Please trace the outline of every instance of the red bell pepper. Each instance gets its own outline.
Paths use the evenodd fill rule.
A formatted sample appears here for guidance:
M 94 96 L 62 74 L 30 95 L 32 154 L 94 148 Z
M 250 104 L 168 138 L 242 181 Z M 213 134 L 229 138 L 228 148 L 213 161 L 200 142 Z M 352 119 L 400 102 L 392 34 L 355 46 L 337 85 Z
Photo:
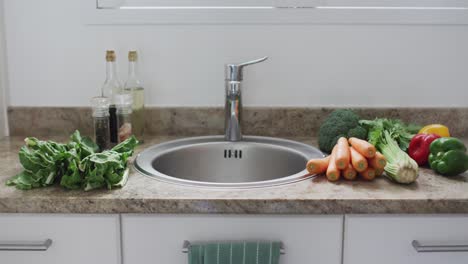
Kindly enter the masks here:
M 430 149 L 429 148 L 431 143 L 438 138 L 440 138 L 440 136 L 436 134 L 416 134 L 411 140 L 409 145 L 408 152 L 409 156 L 416 161 L 419 166 L 425 165 L 428 161 L 428 157 L 430 153 Z

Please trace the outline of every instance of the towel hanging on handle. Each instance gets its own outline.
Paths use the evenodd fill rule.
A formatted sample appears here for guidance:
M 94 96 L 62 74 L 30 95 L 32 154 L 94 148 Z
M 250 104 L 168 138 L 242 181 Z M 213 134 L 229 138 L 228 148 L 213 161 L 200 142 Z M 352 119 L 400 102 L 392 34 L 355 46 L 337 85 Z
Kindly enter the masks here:
M 281 242 L 272 242 L 264 241 L 250 242 L 246 241 L 242 242 L 223 242 L 191 243 L 187 241 L 184 241 L 183 252 L 188 252 L 188 263 L 191 264 L 278 264 L 280 254 L 284 254 L 284 250 Z

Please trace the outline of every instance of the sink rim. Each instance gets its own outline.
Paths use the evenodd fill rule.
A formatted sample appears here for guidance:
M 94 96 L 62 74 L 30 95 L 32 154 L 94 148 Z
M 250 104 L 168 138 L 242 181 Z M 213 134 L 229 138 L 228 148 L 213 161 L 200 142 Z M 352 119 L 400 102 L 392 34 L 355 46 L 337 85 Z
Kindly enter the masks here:
M 146 169 L 140 163 L 145 163 L 146 167 L 154 161 L 158 157 L 175 150 L 199 144 L 214 143 L 238 143 L 226 141 L 223 135 L 217 135 L 215 136 L 210 136 L 190 137 L 168 141 L 148 147 L 139 153 L 136 157 L 133 163 L 134 169 L 143 175 L 152 179 L 168 183 L 191 187 L 199 187 L 214 189 L 242 189 L 263 188 L 289 184 L 309 179 L 315 177 L 315 175 L 309 174 L 304 165 L 304 169 L 297 173 L 279 178 L 263 181 L 241 182 L 230 183 L 218 182 L 212 182 L 189 180 L 164 174 L 151 167 L 150 171 Z M 258 136 L 243 136 L 242 142 L 250 142 L 260 144 L 273 145 L 278 148 L 283 148 L 290 152 L 294 152 L 307 160 L 318 154 L 324 156 L 322 152 L 316 148 L 303 143 L 291 140 L 279 138 Z M 154 151 L 154 154 L 144 158 L 141 157 Z

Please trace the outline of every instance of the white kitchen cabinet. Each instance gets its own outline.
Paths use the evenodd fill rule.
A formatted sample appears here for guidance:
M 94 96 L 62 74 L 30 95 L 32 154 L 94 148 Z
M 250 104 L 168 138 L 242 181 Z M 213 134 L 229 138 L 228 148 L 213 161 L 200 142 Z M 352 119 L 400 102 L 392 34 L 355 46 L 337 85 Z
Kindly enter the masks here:
M 286 254 L 280 257 L 280 263 L 287 264 L 341 264 L 343 216 L 292 216 L 236 215 L 122 215 L 122 236 L 124 264 L 152 264 L 156 263 L 187 264 L 187 255 L 181 252 L 183 241 L 242 240 L 275 240 L 284 242 Z
M 120 248 L 119 219 L 118 215 L 48 215 L 26 214 L 0 214 L 0 248 L 5 249 L 0 252 L 0 263 L 5 264 L 27 264 L 31 263 L 38 264 L 89 264 L 93 263 L 106 264 L 120 264 Z M 47 239 L 51 239 L 52 243 L 48 249 L 44 251 L 22 251 L 12 250 L 23 247 L 32 242 L 41 244 Z M 45 246 L 34 245 L 28 249 L 39 249 Z
M 468 247 L 468 216 L 464 215 L 421 215 L 415 216 L 387 215 L 383 216 L 379 215 L 351 215 L 346 217 L 345 222 L 344 249 L 344 264 L 373 264 L 377 263 L 382 264 L 437 264 L 445 263 L 456 264 L 464 264 L 468 263 L 468 251 L 460 252 L 450 252 L 457 244 L 459 250 Z M 444 246 L 444 252 L 417 252 L 411 243 L 415 240 L 424 245 L 437 246 Z
M 453 245 L 465 250 L 468 246 L 468 215 L 347 215 L 344 220 L 342 215 L 316 215 L 310 216 L 288 215 L 123 215 L 120 223 L 118 215 L 0 214 L 0 248 L 10 247 L 15 248 L 22 247 L 33 242 L 32 249 L 45 249 L 41 243 L 48 239 L 53 241 L 46 251 L 24 251 L 0 250 L 0 263 L 13 264 L 33 263 L 38 264 L 87 264 L 91 263 L 108 264 L 121 264 L 121 236 L 122 234 L 123 264 L 150 264 L 158 263 L 187 264 L 187 255 L 181 252 L 183 241 L 242 240 L 275 240 L 283 242 L 286 254 L 280 257 L 280 264 L 340 264 L 343 256 L 343 264 L 434 264 L 439 263 L 462 264 L 468 263 L 468 251 L 452 252 L 417 252 L 411 243 L 416 240 L 423 246 L 444 246 L 443 250 L 451 250 Z

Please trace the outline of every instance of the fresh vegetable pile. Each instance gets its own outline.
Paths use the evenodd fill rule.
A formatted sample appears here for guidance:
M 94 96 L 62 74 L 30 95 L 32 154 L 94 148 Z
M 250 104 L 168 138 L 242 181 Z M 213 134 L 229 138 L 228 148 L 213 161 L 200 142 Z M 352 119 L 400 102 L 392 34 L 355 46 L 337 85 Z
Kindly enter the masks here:
M 418 131 L 419 127 L 412 125 L 407 125 L 399 120 L 379 118 L 372 120 L 361 120 L 352 110 L 346 109 L 341 110 L 336 110 L 329 115 L 322 125 L 319 132 L 319 146 L 322 151 L 330 153 L 337 141 L 339 137 L 351 138 L 356 131 L 361 131 L 358 138 L 368 140 L 369 144 L 379 151 L 379 154 L 386 164 L 380 169 L 378 165 L 369 167 L 372 169 L 377 169 L 378 176 L 383 173 L 382 169 L 386 172 L 385 176 L 398 183 L 410 183 L 415 181 L 418 176 L 418 166 L 415 161 L 408 156 L 405 151 L 408 149 L 410 142 L 415 133 Z M 355 166 L 364 166 L 363 162 L 356 164 L 352 164 L 359 173 L 360 168 Z M 352 147 L 350 150 L 351 155 L 361 154 Z M 364 158 L 369 158 L 369 157 L 363 154 Z M 364 179 L 366 175 L 361 172 Z M 338 124 L 335 129 L 333 124 Z
M 456 138 L 450 137 L 449 129 L 445 126 L 440 124 L 433 124 L 420 128 L 415 125 L 408 125 L 397 119 L 377 118 L 373 120 L 361 120 L 352 110 L 346 109 L 334 110 L 326 119 L 319 130 L 319 146 L 322 151 L 332 154 L 326 158 L 310 160 L 307 165 L 308 171 L 313 174 L 325 173 L 330 181 L 337 181 L 341 176 L 350 180 L 355 179 L 358 173 L 365 179 L 369 180 L 378 175 L 383 174 L 393 181 L 399 183 L 408 184 L 416 181 L 419 175 L 419 166 L 424 166 L 429 163 L 431 169 L 444 176 L 452 176 L 461 174 L 468 170 L 468 160 L 467 149 L 463 142 Z M 353 137 L 368 140 L 367 146 L 363 141 Z M 351 163 L 347 164 L 348 156 Z M 374 151 L 375 156 L 371 156 Z
M 466 153 L 467 148 L 461 140 L 450 136 L 449 130 L 446 126 L 439 124 L 432 124 L 424 127 L 412 138 L 408 152 L 410 156 L 416 160 L 421 167 L 428 163 L 435 172 L 444 176 L 453 176 L 461 174 L 468 170 L 468 156 Z
M 358 173 L 365 180 L 372 180 L 377 176 L 382 175 L 383 170 L 387 163 L 385 158 L 381 153 L 377 152 L 375 147 L 367 141 L 352 137 L 348 139 L 342 137 L 338 139 L 337 143 L 334 147 L 330 156 L 320 159 L 313 159 L 308 162 L 306 166 L 310 174 L 318 174 L 325 173 L 328 180 L 331 181 L 338 181 L 342 177 L 348 180 L 356 180 Z
M 19 150 L 19 160 L 25 170 L 7 181 L 7 185 L 26 190 L 29 189 L 49 186 L 57 182 L 62 186 L 68 189 L 83 189 L 86 191 L 98 188 L 105 187 L 109 189 L 116 187 L 122 187 L 126 183 L 128 176 L 127 159 L 131 157 L 138 142 L 133 136 L 111 149 L 99 153 L 97 145 L 90 139 L 86 137 L 81 137 L 79 131 L 75 131 L 71 136 L 69 143 L 65 144 L 58 143 L 51 141 L 42 141 L 32 137 L 25 139 L 25 145 Z

